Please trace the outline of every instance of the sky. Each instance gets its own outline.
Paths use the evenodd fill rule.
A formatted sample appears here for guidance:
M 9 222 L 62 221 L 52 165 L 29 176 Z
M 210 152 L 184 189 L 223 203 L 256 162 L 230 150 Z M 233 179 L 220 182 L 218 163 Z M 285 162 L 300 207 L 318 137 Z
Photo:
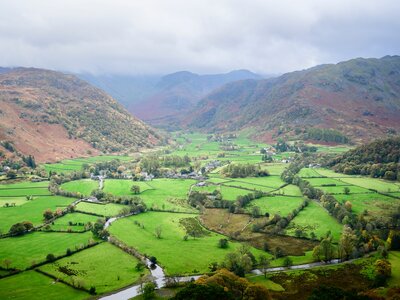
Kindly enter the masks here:
M 400 1 L 394 0 L 199 0 L 0 0 L 0 66 L 6 67 L 15 66 L 35 67 L 74 72 L 127 75 L 144 74 L 163 74 L 186 70 L 203 74 L 226 72 L 236 69 L 247 69 L 262 74 L 278 74 L 306 68 L 323 63 L 333 63 L 358 57 L 378 57 L 400 54 Z

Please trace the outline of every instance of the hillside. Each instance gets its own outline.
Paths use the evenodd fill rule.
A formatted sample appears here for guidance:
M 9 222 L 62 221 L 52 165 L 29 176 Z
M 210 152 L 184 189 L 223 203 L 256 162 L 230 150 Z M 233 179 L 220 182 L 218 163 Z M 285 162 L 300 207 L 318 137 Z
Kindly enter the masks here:
M 390 138 L 381 140 L 377 140 L 367 144 L 359 146 L 340 155 L 330 161 L 328 165 L 333 169 L 338 172 L 349 174 L 355 174 L 368 175 L 372 177 L 379 177 L 391 180 L 400 180 L 400 137 Z
M 270 141 L 280 136 L 295 136 L 299 138 L 329 142 L 331 141 L 323 136 L 342 136 L 337 140 L 345 140 L 349 139 L 353 142 L 365 140 L 385 134 L 398 132 L 400 128 L 400 56 L 387 56 L 380 59 L 365 59 L 359 58 L 336 64 L 321 65 L 306 70 L 288 73 L 276 78 L 261 80 L 247 80 L 229 83 L 209 94 L 188 114 L 183 123 L 193 128 L 211 131 L 234 131 L 249 128 L 255 129 L 258 133 L 256 137 L 265 141 Z M 313 127 L 322 129 L 315 131 Z M 327 135 L 324 129 L 329 129 Z
M 246 70 L 237 70 L 224 74 L 201 75 L 185 71 L 178 72 L 161 77 L 153 76 L 100 76 L 78 75 L 82 78 L 86 79 L 95 85 L 110 93 L 134 115 L 152 124 L 167 127 L 172 124 L 176 124 L 176 119 L 185 114 L 203 97 L 213 90 L 222 86 L 227 83 L 245 79 L 260 79 L 263 77 Z
M 90 153 L 127 151 L 139 147 L 150 147 L 160 142 L 160 136 L 148 126 L 128 113 L 122 106 L 100 89 L 96 88 L 72 75 L 66 75 L 58 72 L 38 69 L 17 68 L 0 75 L 0 140 L 11 142 L 16 150 L 24 155 L 33 155 L 38 162 L 59 160 L 65 158 L 84 156 Z M 7 149 L 1 149 L 9 154 Z

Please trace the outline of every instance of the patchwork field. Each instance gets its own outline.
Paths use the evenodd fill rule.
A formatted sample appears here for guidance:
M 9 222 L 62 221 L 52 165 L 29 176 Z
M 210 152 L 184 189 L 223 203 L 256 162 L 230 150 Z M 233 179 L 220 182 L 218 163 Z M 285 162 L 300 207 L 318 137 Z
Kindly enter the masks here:
M 248 211 L 251 212 L 252 208 L 256 206 L 260 208 L 262 216 L 263 215 L 268 212 L 272 216 L 278 214 L 283 217 L 285 217 L 295 209 L 301 205 L 304 201 L 303 197 L 276 196 L 270 196 L 264 197 L 251 201 L 247 208 Z
M 7 232 L 13 224 L 24 221 L 28 221 L 32 222 L 34 226 L 39 225 L 43 223 L 43 212 L 47 209 L 54 211 L 57 209 L 62 209 L 66 207 L 72 203 L 76 199 L 58 196 L 44 196 L 42 197 L 34 197 L 33 200 L 28 201 L 24 204 L 14 207 L 0 207 L 0 229 L 3 233 Z
M 64 254 L 68 248 L 72 250 L 88 243 L 88 241 L 92 239 L 92 232 L 70 234 L 72 233 L 37 232 L 17 237 L 13 237 L 0 239 L 0 261 L 7 259 L 11 260 L 11 267 L 22 269 L 29 267 L 33 264 L 39 263 L 45 261 L 47 254 L 53 254 L 56 256 Z
M 98 181 L 93 180 L 89 179 L 83 179 L 81 180 L 76 180 L 68 182 L 65 183 L 61 185 L 61 189 L 68 191 L 74 192 L 78 192 L 83 195 L 86 196 L 90 196 L 92 191 L 96 189 L 98 189 L 99 185 Z
M 209 263 L 214 262 L 220 262 L 224 259 L 225 255 L 241 245 L 238 243 L 230 242 L 227 249 L 218 248 L 218 241 L 225 236 L 207 231 L 205 236 L 198 238 L 189 237 L 185 242 L 184 237 L 186 233 L 180 222 L 181 219 L 196 217 L 191 214 L 156 212 L 150 212 L 148 213 L 118 220 L 109 229 L 111 233 L 129 245 L 135 247 L 139 252 L 149 255 L 155 256 L 168 274 L 176 274 L 199 273 L 207 271 Z M 155 228 L 160 226 L 162 232 L 160 240 L 155 235 Z M 144 225 L 144 229 L 134 223 L 135 221 Z M 254 249 L 253 251 L 258 255 L 261 251 Z
M 122 210 L 128 206 L 119 204 L 112 203 L 104 204 L 100 204 L 85 202 L 80 202 L 76 207 L 76 211 L 81 212 L 91 213 L 102 216 L 108 217 L 115 216 L 121 213 Z
M 289 224 L 286 231 L 290 235 L 294 235 L 296 229 L 300 229 L 309 236 L 313 232 L 319 238 L 325 236 L 328 231 L 331 231 L 334 240 L 338 241 L 343 227 L 338 221 L 328 214 L 328 212 L 321 206 L 314 201 L 310 201 L 308 206 L 301 211 Z
M 0 299 L 12 299 L 25 300 L 23 299 L 40 300 L 44 299 L 55 300 L 61 299 L 70 300 L 74 300 L 87 299 L 90 295 L 84 291 L 78 290 L 60 282 L 55 282 L 54 279 L 41 274 L 35 271 L 29 271 L 9 277 L 0 280 Z
M 131 192 L 131 188 L 134 184 L 140 187 L 140 193 L 142 193 L 153 188 L 146 182 L 128 180 L 114 179 L 106 179 L 104 183 L 104 191 L 108 193 L 110 193 L 117 196 L 121 196 L 134 195 L 134 194 L 135 193 Z
M 150 273 L 147 269 L 138 272 L 135 268 L 138 261 L 135 257 L 124 252 L 112 244 L 107 243 L 103 243 L 60 260 L 54 263 L 44 265 L 39 269 L 65 281 L 71 283 L 78 282 L 87 289 L 91 287 L 95 287 L 97 293 L 103 293 L 118 289 L 134 283 L 139 279 L 141 274 Z
M 89 223 L 94 223 L 99 217 L 91 215 L 80 213 L 74 212 L 76 213 L 69 213 L 60 218 L 56 219 L 52 225 L 51 224 L 51 229 L 53 230 L 66 231 L 77 231 L 79 232 L 84 230 L 85 229 L 85 225 Z

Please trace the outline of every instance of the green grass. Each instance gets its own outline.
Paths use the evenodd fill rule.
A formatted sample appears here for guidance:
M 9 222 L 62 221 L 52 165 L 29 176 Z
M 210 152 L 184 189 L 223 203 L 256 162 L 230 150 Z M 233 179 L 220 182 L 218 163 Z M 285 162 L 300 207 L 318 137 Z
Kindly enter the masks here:
M 400 251 L 392 251 L 390 252 L 389 253 L 389 261 L 391 264 L 392 270 L 392 274 L 388 281 L 388 285 L 391 287 L 397 286 L 395 287 L 400 287 Z
M 348 175 L 341 173 L 337 173 L 329 169 L 320 168 L 318 169 L 317 169 L 319 174 L 322 176 L 324 176 L 334 178 L 340 178 L 353 177 L 352 175 Z
M 367 189 L 361 187 L 355 186 L 318 186 L 317 188 L 325 192 L 325 193 L 336 194 L 344 194 L 344 188 L 347 187 L 349 188 L 349 193 L 352 194 L 358 194 L 373 193 L 373 192 Z
M 151 187 L 151 189 L 146 190 L 140 194 L 140 198 L 142 198 L 148 207 L 148 209 L 152 207 L 158 209 L 172 210 L 184 212 L 190 212 L 195 211 L 187 203 L 188 193 L 191 185 L 197 181 L 188 179 L 187 180 L 181 179 L 167 179 L 163 178 L 161 179 L 155 179 L 151 181 L 146 182 L 147 185 Z
M 285 184 L 285 182 L 279 177 L 281 176 L 268 176 L 264 177 L 255 177 L 239 178 L 235 178 L 232 182 L 228 183 L 230 185 L 235 183 L 242 184 L 247 184 L 257 189 L 261 189 L 265 187 L 275 189 L 273 188 L 278 188 Z
M 273 192 L 273 194 L 283 195 L 292 196 L 300 196 L 301 198 L 302 194 L 301 191 L 298 186 L 294 185 L 288 185 L 278 190 Z
M 269 171 L 270 175 L 276 175 L 280 176 L 284 170 L 285 169 L 287 168 L 288 164 L 278 163 L 265 163 L 261 165 L 262 169 L 266 169 Z
M 51 225 L 51 229 L 55 230 L 68 231 L 66 230 L 78 231 L 82 231 L 86 228 L 85 227 L 84 225 L 91 222 L 94 223 L 99 217 L 81 213 L 74 212 L 76 213 L 69 213 L 60 218 L 59 218 L 54 221 L 54 225 Z M 77 223 L 77 225 L 69 225 L 69 222 L 72 222 L 73 224 Z M 78 225 L 80 224 L 85 224 L 83 225 Z
M 80 180 L 76 180 L 68 182 L 65 183 L 61 185 L 61 189 L 68 191 L 75 192 L 77 192 L 85 196 L 90 196 L 92 191 L 99 188 L 99 182 L 94 180 L 88 179 L 82 179 Z
M 389 214 L 400 204 L 400 199 L 396 199 L 376 193 L 368 193 L 366 194 L 351 194 L 347 195 L 343 194 L 339 195 L 335 195 L 335 197 L 338 201 L 343 203 L 347 201 L 350 201 L 352 205 L 352 211 L 357 214 L 362 214 L 366 209 L 369 215 L 377 216 L 381 216 Z
M 257 276 L 247 277 L 248 280 L 253 283 L 262 285 L 267 288 L 267 289 L 272 291 L 281 292 L 285 291 L 285 290 L 281 285 L 274 282 L 267 277 L 268 278 L 264 278 L 264 275 L 261 275 Z
M 57 196 L 46 196 L 42 197 L 34 197 L 34 199 L 20 206 L 4 208 L 5 207 L 0 207 L 0 231 L 7 232 L 13 224 L 24 221 L 28 221 L 32 222 L 35 226 L 43 223 L 43 212 L 47 209 L 54 211 L 58 208 L 65 208 L 74 201 L 74 199 L 65 197 Z
M 261 212 L 263 215 L 267 212 L 272 216 L 275 214 L 279 214 L 280 216 L 285 217 L 295 209 L 300 206 L 304 199 L 301 197 L 276 196 L 275 196 L 264 197 L 251 201 L 247 208 L 247 210 L 251 213 L 252 207 L 256 206 L 260 207 Z
M 127 195 L 131 195 L 131 196 L 135 195 L 131 191 L 131 186 L 136 185 L 140 187 L 140 192 L 142 193 L 146 191 L 146 190 L 153 189 L 146 183 L 148 182 L 136 182 L 131 180 L 111 179 L 106 179 L 104 183 L 104 191 L 112 194 L 118 196 Z
M 319 187 L 324 185 L 328 185 L 345 186 L 349 186 L 349 184 L 339 180 L 330 178 L 307 178 L 306 180 L 314 187 Z
M 53 275 L 70 283 L 73 281 L 81 281 L 82 285 L 87 289 L 93 286 L 96 288 L 96 292 L 99 294 L 119 289 L 134 283 L 140 278 L 140 274 L 144 274 L 149 273 L 147 269 L 138 272 L 135 267 L 138 262 L 136 258 L 124 252 L 112 244 L 107 243 L 103 243 L 96 246 L 57 261 L 54 263 L 41 266 L 40 270 Z M 73 272 L 77 275 L 68 275 L 68 272 Z
M 0 261 L 7 259 L 11 259 L 11 266 L 20 269 L 24 269 L 32 265 L 32 263 L 44 262 L 47 254 L 51 253 L 57 256 L 60 255 L 65 254 L 67 247 L 74 251 L 75 247 L 88 243 L 88 240 L 92 238 L 92 232 L 71 234 L 65 233 L 43 232 L 35 232 L 17 237 L 13 237 L 0 239 Z
M 386 192 L 384 193 L 391 192 L 400 192 L 400 184 L 398 183 L 387 181 L 380 179 L 365 177 L 351 177 L 347 178 L 342 178 L 339 180 L 345 183 L 350 184 L 368 189 L 374 189 L 380 192 Z
M 13 205 L 20 206 L 29 202 L 26 198 L 27 197 L 0 197 L 0 208 L 6 205 L 7 202 L 9 205 Z
M 220 185 L 207 185 L 209 186 L 199 187 L 193 187 L 193 190 L 203 192 L 207 192 L 211 193 L 215 190 L 217 190 L 221 192 L 223 200 L 227 200 L 234 201 L 236 200 L 238 196 L 243 196 L 253 192 L 248 190 L 228 186 Z
M 27 299 L 34 300 L 43 300 L 41 299 L 56 300 L 60 299 L 67 300 L 76 300 L 88 298 L 90 295 L 83 291 L 75 289 L 59 282 L 54 282 L 54 279 L 53 279 L 34 271 L 29 271 L 9 277 L 0 279 L 0 299 L 10 299 L 23 300 Z
M 115 216 L 119 214 L 124 208 L 128 207 L 129 206 L 118 204 L 113 203 L 103 204 L 98 204 L 86 202 L 81 202 L 76 205 L 76 210 L 82 212 L 93 213 L 98 215 L 110 217 L 111 216 Z
M 310 201 L 308 206 L 305 208 L 292 220 L 287 228 L 287 235 L 294 235 L 296 229 L 302 229 L 304 233 L 305 231 L 309 237 L 311 232 L 314 232 L 318 238 L 325 236 L 327 231 L 331 231 L 334 240 L 337 241 L 339 240 L 342 229 L 342 225 L 335 219 L 329 215 L 327 211 L 314 201 Z
M 48 181 L 34 182 L 26 181 L 21 182 L 4 184 L 0 184 L 0 195 L 2 191 L 6 189 L 19 189 L 38 188 L 47 188 L 49 184 L 49 182 Z
M 321 175 L 316 169 L 310 168 L 302 168 L 298 174 L 299 177 L 306 178 L 321 177 Z M 319 172 L 319 169 L 318 170 Z
M 135 247 L 139 252 L 156 257 L 165 270 L 167 274 L 200 273 L 207 272 L 209 263 L 214 262 L 222 262 L 227 253 L 235 250 L 241 244 L 230 242 L 228 249 L 222 249 L 218 247 L 218 240 L 225 237 L 222 235 L 210 232 L 208 236 L 194 239 L 190 237 L 187 241 L 182 240 L 185 234 L 184 228 L 180 225 L 179 220 L 183 218 L 192 218 L 193 215 L 177 213 L 153 212 L 149 212 L 132 217 L 121 219 L 113 223 L 109 230 L 113 236 L 114 235 L 129 245 Z M 157 239 L 154 234 L 156 226 L 161 226 L 162 230 L 162 235 L 161 239 Z M 257 258 L 262 251 L 254 249 L 253 250 Z M 136 225 L 135 221 L 142 223 L 144 225 L 144 229 Z

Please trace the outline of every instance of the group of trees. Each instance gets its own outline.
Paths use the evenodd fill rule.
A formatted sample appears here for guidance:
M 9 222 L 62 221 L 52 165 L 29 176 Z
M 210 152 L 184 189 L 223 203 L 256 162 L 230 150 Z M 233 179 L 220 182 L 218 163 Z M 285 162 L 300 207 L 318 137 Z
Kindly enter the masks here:
M 160 159 L 160 164 L 164 167 L 172 167 L 176 168 L 180 167 L 184 167 L 190 164 L 191 159 L 186 155 L 182 157 L 181 156 L 173 155 L 169 155 L 167 156 L 162 156 Z
M 399 180 L 400 168 L 400 138 L 389 138 L 387 139 L 374 141 L 369 144 L 363 145 L 348 151 L 345 153 L 336 157 L 328 162 L 328 166 L 333 168 L 337 172 L 348 174 L 355 174 L 366 175 L 377 178 L 383 178 L 389 180 Z
M 307 129 L 304 135 L 304 139 L 310 140 L 314 140 L 328 142 L 343 143 L 341 144 L 349 143 L 350 139 L 340 132 L 336 130 L 331 129 L 319 128 L 312 127 Z
M 235 178 L 254 177 L 258 177 L 269 176 L 269 172 L 268 171 L 264 169 L 263 171 L 259 165 L 249 164 L 230 164 L 221 169 L 221 175 L 226 177 Z
M 315 152 L 317 151 L 317 147 L 304 144 L 304 142 L 297 142 L 297 141 L 292 144 L 287 143 L 287 142 L 282 139 L 278 139 L 277 143 L 273 146 L 277 151 L 278 152 L 285 152 L 289 151 L 298 153 L 307 152 Z M 262 150 L 261 153 L 263 153 Z
M 34 228 L 32 223 L 28 221 L 23 221 L 25 222 L 20 222 L 12 225 L 9 231 L 9 234 L 13 236 L 17 236 L 22 235 L 26 233 Z
M 218 300 L 222 299 L 227 300 L 267 300 L 271 299 L 268 289 L 259 284 L 253 284 L 246 280 L 225 269 L 221 269 L 210 276 L 205 275 L 201 277 L 193 283 L 191 283 L 177 293 L 172 299 L 175 300 L 184 300 L 188 299 L 197 300 L 201 300 L 205 299 L 212 300 Z

